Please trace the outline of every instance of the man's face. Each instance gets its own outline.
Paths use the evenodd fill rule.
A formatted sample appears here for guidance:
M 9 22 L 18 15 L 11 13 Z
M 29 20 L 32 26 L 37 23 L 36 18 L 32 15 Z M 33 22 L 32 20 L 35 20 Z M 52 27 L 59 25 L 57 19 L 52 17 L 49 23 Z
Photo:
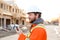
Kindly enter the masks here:
M 30 23 L 34 22 L 36 19 L 36 15 L 33 13 L 29 13 L 28 16 L 29 14 L 29 19 Z

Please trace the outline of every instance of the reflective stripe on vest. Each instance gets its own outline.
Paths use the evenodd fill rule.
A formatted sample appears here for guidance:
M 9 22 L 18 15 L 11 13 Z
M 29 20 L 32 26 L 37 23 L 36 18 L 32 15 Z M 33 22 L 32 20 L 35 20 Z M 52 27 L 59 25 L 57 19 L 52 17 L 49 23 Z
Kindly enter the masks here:
M 38 25 L 32 28 L 31 31 L 31 32 L 36 28 L 41 27 L 39 28 L 44 28 L 44 25 L 42 24 L 38 24 Z
M 35 28 L 41 27 L 39 28 L 44 28 L 44 25 L 43 24 L 39 24 L 31 29 L 31 33 Z M 24 40 L 30 40 L 30 39 L 29 36 L 30 38 L 30 33 L 28 33 L 27 38 Z

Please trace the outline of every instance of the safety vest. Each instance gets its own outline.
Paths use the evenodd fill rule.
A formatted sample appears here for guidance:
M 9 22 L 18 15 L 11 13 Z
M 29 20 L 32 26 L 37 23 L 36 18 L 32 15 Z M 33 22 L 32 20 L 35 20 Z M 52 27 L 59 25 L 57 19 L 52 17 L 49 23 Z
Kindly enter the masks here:
M 44 25 L 43 24 L 39 24 L 37 25 L 31 29 L 31 32 L 36 28 L 40 28 L 38 27 L 43 28 L 44 28 Z M 29 38 L 31 33 L 29 33 L 28 32 L 27 38 L 24 40 L 30 40 L 30 38 Z

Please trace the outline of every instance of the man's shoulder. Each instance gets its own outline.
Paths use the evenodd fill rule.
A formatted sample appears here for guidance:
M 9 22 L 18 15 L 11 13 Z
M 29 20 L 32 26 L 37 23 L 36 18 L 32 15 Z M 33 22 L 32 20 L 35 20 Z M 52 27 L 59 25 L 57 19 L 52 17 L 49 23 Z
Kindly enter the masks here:
M 43 31 L 47 31 L 43 28 L 39 27 L 36 28 L 31 31 L 39 31 L 37 32 Z
M 41 27 L 37 27 L 37 28 L 34 29 L 36 30 L 45 30 L 45 29 Z

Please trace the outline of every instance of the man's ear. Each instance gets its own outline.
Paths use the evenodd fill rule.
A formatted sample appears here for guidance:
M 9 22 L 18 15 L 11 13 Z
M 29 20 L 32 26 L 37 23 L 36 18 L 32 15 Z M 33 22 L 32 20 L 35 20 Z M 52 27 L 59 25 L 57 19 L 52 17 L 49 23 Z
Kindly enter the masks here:
M 39 16 L 39 14 L 36 14 L 36 20 Z

